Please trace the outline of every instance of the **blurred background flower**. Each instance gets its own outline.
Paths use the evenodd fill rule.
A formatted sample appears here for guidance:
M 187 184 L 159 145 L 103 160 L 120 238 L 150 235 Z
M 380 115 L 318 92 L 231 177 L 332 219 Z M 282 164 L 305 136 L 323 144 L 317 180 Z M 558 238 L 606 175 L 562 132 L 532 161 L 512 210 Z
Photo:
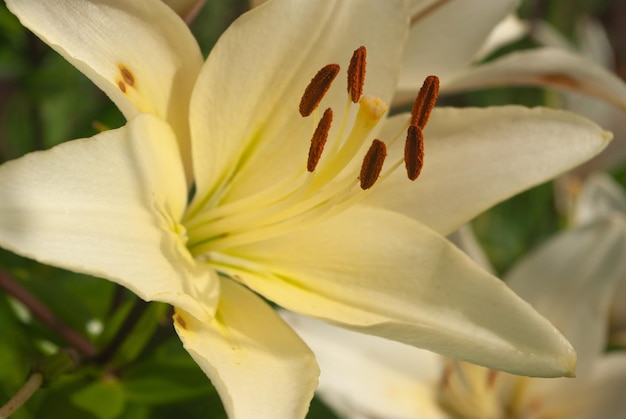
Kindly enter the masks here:
M 321 323 L 285 311 L 283 315 L 308 343 L 316 354 L 322 371 L 318 393 L 344 418 L 410 418 L 433 419 L 439 418 L 494 419 L 504 418 L 619 419 L 626 415 L 626 401 L 622 395 L 626 384 L 626 355 L 624 343 L 626 270 L 626 196 L 618 185 L 605 174 L 595 173 L 584 183 L 576 208 L 576 226 L 562 231 L 520 260 L 504 277 L 507 284 L 561 330 L 578 352 L 577 378 L 542 379 L 517 376 L 442 357 L 429 352 L 345 332 Z M 471 244 L 470 254 L 479 256 L 480 251 Z

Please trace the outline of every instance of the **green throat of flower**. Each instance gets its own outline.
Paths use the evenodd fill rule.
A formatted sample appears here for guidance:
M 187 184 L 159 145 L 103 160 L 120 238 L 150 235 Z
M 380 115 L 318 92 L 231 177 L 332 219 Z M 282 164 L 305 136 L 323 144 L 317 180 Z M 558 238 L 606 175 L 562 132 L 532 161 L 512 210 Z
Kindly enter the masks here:
M 321 113 L 317 109 L 340 71 L 339 64 L 328 64 L 318 71 L 306 88 L 299 104 L 300 116 L 313 119 L 313 128 L 307 160 L 298 176 L 285 178 L 272 186 L 240 199 L 220 204 L 207 204 L 187 214 L 183 223 L 189 236 L 187 246 L 194 255 L 211 258 L 213 253 L 279 236 L 299 228 L 335 215 L 365 196 L 371 189 L 393 173 L 400 166 L 404 164 L 409 180 L 416 180 L 424 164 L 424 138 L 422 132 L 438 97 L 439 81 L 435 75 L 427 77 L 414 103 L 411 114 L 401 131 L 386 141 L 374 137 L 366 152 L 361 154 L 371 134 L 387 112 L 389 106 L 379 98 L 363 93 L 366 70 L 366 48 L 362 46 L 354 51 L 347 73 L 347 101 L 337 129 L 331 133 L 335 112 L 330 106 Z M 404 154 L 386 168 L 387 148 L 401 138 L 405 139 Z M 355 117 L 351 111 L 354 106 L 358 106 Z

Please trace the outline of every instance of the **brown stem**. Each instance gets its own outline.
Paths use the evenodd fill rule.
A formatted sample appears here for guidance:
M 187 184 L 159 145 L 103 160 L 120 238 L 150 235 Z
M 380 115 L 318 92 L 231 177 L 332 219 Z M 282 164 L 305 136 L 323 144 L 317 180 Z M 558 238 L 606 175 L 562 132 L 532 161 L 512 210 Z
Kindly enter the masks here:
M 33 315 L 63 338 L 68 343 L 85 356 L 89 358 L 94 357 L 97 353 L 97 349 L 89 340 L 66 325 L 45 305 L 35 296 L 22 286 L 5 272 L 0 271 L 0 288 L 19 301 L 27 307 Z
M 20 390 L 16 393 L 12 399 L 3 406 L 0 407 L 0 419 L 4 419 L 8 418 L 32 396 L 37 389 L 39 389 L 43 381 L 43 376 L 39 373 L 33 373 Z

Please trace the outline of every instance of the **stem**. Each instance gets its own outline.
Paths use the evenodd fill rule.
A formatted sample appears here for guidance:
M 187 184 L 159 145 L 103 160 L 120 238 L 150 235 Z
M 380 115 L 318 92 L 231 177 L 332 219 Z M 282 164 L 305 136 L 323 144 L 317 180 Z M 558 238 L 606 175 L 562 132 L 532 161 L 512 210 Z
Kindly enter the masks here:
M 26 382 L 10 400 L 5 405 L 0 408 L 0 419 L 6 419 L 27 401 L 41 385 L 43 381 L 43 377 L 41 373 L 33 373 Z
M 26 306 L 35 317 L 53 330 L 67 342 L 77 350 L 87 357 L 93 357 L 97 354 L 97 349 L 89 340 L 66 325 L 44 304 L 40 300 L 7 274 L 0 271 L 0 289 L 4 289 L 9 294 Z
M 126 339 L 131 334 L 134 327 L 150 304 L 136 298 L 134 305 L 122 324 L 114 337 L 98 355 L 94 360 L 100 364 L 105 364 L 109 362 Z

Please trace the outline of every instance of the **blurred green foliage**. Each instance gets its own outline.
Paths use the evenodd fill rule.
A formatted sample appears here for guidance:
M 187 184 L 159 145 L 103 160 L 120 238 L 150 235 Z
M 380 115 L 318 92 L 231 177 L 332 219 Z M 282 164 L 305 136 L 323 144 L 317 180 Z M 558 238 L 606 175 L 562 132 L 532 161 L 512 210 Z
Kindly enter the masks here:
M 97 418 L 226 418 L 216 390 L 183 348 L 171 325 L 169 307 L 162 304 L 145 304 L 131 293 L 109 282 L 49 267 L 19 257 L 0 249 L 0 270 L 8 273 L 49 308 L 63 323 L 87 338 L 101 352 L 96 358 L 83 360 L 80 368 L 68 371 L 39 391 L 12 417 L 16 419 Z M 18 157 L 29 151 L 49 148 L 63 141 L 95 135 L 101 126 L 116 127 L 125 123 L 122 115 L 89 80 L 20 25 L 2 3 L 0 7 L 0 162 Z M 472 224 L 498 272 L 503 272 L 518 258 L 562 226 L 563 221 L 555 210 L 552 187 L 547 183 L 499 205 L 476 219 Z M 0 342 L 0 405 L 20 388 L 35 365 L 49 362 L 67 343 L 44 324 L 30 315 L 4 293 L 0 293 L 0 319 L 2 330 Z M 622 26 L 614 23 L 615 15 L 626 14 L 624 3 L 616 0 L 526 0 L 519 11 L 527 19 L 547 19 L 574 41 L 576 23 L 589 13 L 603 20 L 612 39 L 625 39 Z M 206 55 L 229 24 L 248 7 L 245 1 L 215 0 L 208 2 L 191 27 Z M 491 89 L 486 91 L 446 98 L 448 104 L 479 106 L 516 103 L 532 106 L 544 103 L 546 94 L 540 89 Z M 333 418 L 332 413 L 316 398 L 312 404 L 309 418 Z M 626 46 L 616 41 L 617 64 L 626 62 Z M 624 184 L 626 173 L 626 169 L 616 171 L 617 178 Z M 524 47 L 527 40 L 513 47 Z

